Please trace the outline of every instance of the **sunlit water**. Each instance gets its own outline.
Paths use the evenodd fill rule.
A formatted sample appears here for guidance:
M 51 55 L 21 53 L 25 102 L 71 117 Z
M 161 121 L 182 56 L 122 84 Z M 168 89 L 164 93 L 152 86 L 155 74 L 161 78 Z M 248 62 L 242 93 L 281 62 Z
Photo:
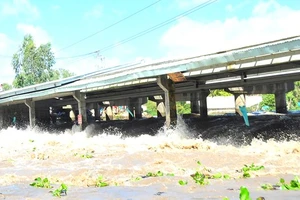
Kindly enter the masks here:
M 225 197 L 232 199 L 239 199 L 239 186 L 247 186 L 253 199 L 262 196 L 268 199 L 300 199 L 300 191 L 285 191 L 281 190 L 265 191 L 259 187 L 264 183 L 278 184 L 280 178 L 285 178 L 288 182 L 300 173 L 300 143 L 297 135 L 292 139 L 264 139 L 260 137 L 255 137 L 238 146 L 233 136 L 243 134 L 236 131 L 229 137 L 227 131 L 222 134 L 216 134 L 224 131 L 224 127 L 218 127 L 218 118 L 214 122 L 216 126 L 209 129 L 217 136 L 213 137 L 203 137 L 209 133 L 197 134 L 195 128 L 187 125 L 180 119 L 177 127 L 169 130 L 162 128 L 154 135 L 143 134 L 135 137 L 129 135 L 125 135 L 117 129 L 111 128 L 97 131 L 93 125 L 89 127 L 83 132 L 74 133 L 70 130 L 61 133 L 50 133 L 38 130 L 18 130 L 11 128 L 0 131 L 0 199 L 55 199 L 49 191 L 54 190 L 62 183 L 68 184 L 67 196 L 61 197 L 65 199 L 186 199 L 221 199 Z M 210 180 L 207 186 L 197 185 L 190 175 L 204 168 L 210 169 L 208 173 L 214 174 L 219 172 L 230 175 L 231 180 Z M 50 189 L 34 188 L 29 185 L 37 177 L 48 178 L 54 188 Z M 242 178 L 241 167 L 252 164 L 263 165 L 266 169 L 251 172 L 251 178 Z M 147 173 L 159 171 L 174 174 L 174 176 L 146 177 Z M 95 187 L 96 180 L 101 174 L 105 182 L 110 183 L 108 187 Z M 182 186 L 178 184 L 179 180 L 188 181 L 187 185 Z M 299 130 L 293 130 L 293 134 L 297 133 Z M 198 165 L 197 161 L 201 162 L 202 166 Z

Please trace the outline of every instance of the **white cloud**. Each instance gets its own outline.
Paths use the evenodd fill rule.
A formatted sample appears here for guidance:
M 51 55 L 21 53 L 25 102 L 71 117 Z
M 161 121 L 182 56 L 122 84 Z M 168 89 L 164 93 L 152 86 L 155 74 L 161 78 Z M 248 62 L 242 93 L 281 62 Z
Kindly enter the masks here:
M 17 30 L 21 32 L 25 35 L 27 34 L 31 34 L 36 45 L 39 46 L 42 44 L 45 44 L 51 41 L 50 37 L 47 32 L 43 29 L 37 26 L 35 26 L 27 24 L 17 24 Z
M 182 18 L 178 20 L 177 24 L 170 28 L 161 38 L 161 45 L 169 51 L 169 56 L 184 56 L 190 54 L 196 55 L 205 54 L 237 47 L 283 38 L 300 34 L 300 26 L 295 26 L 295 19 L 300 19 L 300 10 L 294 10 L 288 7 L 280 5 L 276 1 L 270 0 L 270 1 L 258 3 L 253 10 L 251 17 L 243 19 L 235 18 L 228 18 L 223 21 L 215 21 L 207 22 L 195 21 L 188 18 Z
M 39 12 L 36 6 L 32 5 L 29 0 L 13 0 L 12 2 L 8 3 L 9 2 L 0 3 L 0 8 L 1 6 L 0 13 L 3 15 L 28 15 L 28 16 L 37 18 L 39 16 Z
M 86 12 L 84 17 L 87 18 L 95 18 L 97 19 L 101 17 L 103 12 L 103 6 L 99 4 L 97 5 L 95 5 L 90 11 Z

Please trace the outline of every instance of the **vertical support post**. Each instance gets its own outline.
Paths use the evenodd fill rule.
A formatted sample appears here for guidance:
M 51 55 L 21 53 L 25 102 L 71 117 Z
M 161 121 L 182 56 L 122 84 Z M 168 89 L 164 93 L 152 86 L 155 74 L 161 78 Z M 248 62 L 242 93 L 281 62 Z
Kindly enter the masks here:
M 129 105 L 128 109 L 129 109 L 131 113 L 129 113 L 129 120 L 132 120 L 133 118 L 140 119 L 142 118 L 142 107 L 141 109 L 142 102 L 141 104 L 142 100 L 141 98 L 130 98 L 129 101 Z M 133 114 L 134 116 L 130 115 Z
M 159 76 L 157 79 L 157 83 L 162 90 L 164 91 L 165 95 L 165 103 L 166 117 L 166 121 L 165 123 L 167 128 L 170 128 L 172 124 L 173 125 L 176 125 L 177 119 L 176 105 L 175 92 L 175 87 L 173 81 L 169 79 L 167 79 L 167 76 Z
M 95 120 L 99 120 L 100 122 L 100 107 L 99 103 L 94 103 L 93 108 L 94 106 L 93 110 L 94 109 Z
M 275 101 L 276 109 L 276 113 L 287 113 L 286 97 L 286 95 L 284 91 L 276 91 L 275 94 Z
M 197 92 L 191 93 L 191 97 L 190 95 L 191 101 L 190 99 L 191 107 L 191 113 L 199 114 L 200 112 L 199 97 L 199 93 Z
M 128 118 L 129 120 L 133 120 L 134 118 L 134 99 L 133 98 L 129 98 L 127 110 L 128 112 Z
M 242 94 L 234 93 L 235 103 L 235 114 L 238 115 L 243 116 L 242 112 L 241 112 L 239 107 L 241 106 L 245 106 L 246 104 L 245 94 Z
M 157 101 L 156 103 L 157 113 L 157 118 L 161 118 L 161 117 L 165 116 L 165 110 L 164 103 L 162 102 Z
M 35 108 L 35 102 L 31 100 L 33 99 L 26 99 L 25 102 L 26 105 L 29 109 L 29 116 L 30 128 L 32 128 L 36 125 L 36 121 Z
M 82 119 L 82 124 L 80 124 L 80 131 L 82 131 L 87 125 L 87 119 L 86 106 L 85 95 L 84 93 L 80 93 L 80 91 L 78 90 L 73 93 L 73 97 L 74 97 L 78 104 L 78 107 L 79 115 L 81 115 Z
M 105 114 L 106 120 L 107 121 L 113 120 L 113 111 L 112 106 L 107 106 L 105 110 Z
M 200 104 L 200 117 L 205 118 L 208 116 L 207 100 L 207 97 L 209 93 L 209 90 L 203 89 L 199 91 L 201 92 L 199 94 Z
M 4 117 L 4 110 L 1 106 L 0 108 L 0 130 L 4 128 L 3 125 L 4 127 L 4 120 L 3 115 Z

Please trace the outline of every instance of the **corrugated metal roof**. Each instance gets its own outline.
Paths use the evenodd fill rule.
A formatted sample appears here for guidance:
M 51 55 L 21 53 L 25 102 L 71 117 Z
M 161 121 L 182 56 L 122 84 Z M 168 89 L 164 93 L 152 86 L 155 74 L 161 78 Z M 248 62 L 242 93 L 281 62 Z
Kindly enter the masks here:
M 125 82 L 141 79 L 149 78 L 170 73 L 203 70 L 226 66 L 232 64 L 252 62 L 256 60 L 267 59 L 296 54 L 300 54 L 300 36 L 293 37 L 266 43 L 244 47 L 216 53 L 194 57 L 168 60 L 146 64 L 141 63 L 137 64 L 132 64 L 117 66 L 111 68 L 107 68 L 91 73 L 84 75 L 71 78 L 64 80 L 31 86 L 27 88 L 23 88 L 18 90 L 10 91 L 0 94 L 0 103 L 1 103 L 28 98 L 34 98 L 40 96 L 46 96 L 50 94 L 70 92 L 77 90 L 85 90 Z M 38 88 L 44 88 L 37 91 Z

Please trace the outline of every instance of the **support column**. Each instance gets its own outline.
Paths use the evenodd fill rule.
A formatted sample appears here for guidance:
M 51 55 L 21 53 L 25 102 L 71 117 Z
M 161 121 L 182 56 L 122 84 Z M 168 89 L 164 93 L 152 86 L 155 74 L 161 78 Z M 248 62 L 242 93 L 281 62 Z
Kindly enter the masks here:
M 142 103 L 142 99 L 140 98 L 130 98 L 129 101 L 129 108 L 131 112 L 130 114 L 129 112 L 129 119 L 132 120 L 133 118 L 140 119 L 142 118 L 142 109 L 141 107 Z M 131 113 L 134 115 L 133 117 L 131 114 Z
M 276 114 L 277 113 L 287 113 L 286 97 L 286 95 L 284 91 L 276 91 L 275 96 Z
M 207 100 L 207 96 L 209 95 L 209 90 L 202 89 L 202 91 L 201 89 L 199 94 L 200 104 L 200 117 L 205 118 L 208 116 Z
M 130 98 L 129 101 L 127 109 L 128 114 L 128 118 L 129 120 L 133 120 L 134 118 L 134 102 L 133 101 L 135 100 Z
M 107 121 L 113 120 L 113 110 L 111 106 L 107 106 L 105 110 L 105 114 L 106 120 Z
M 4 117 L 3 119 L 4 114 L 4 110 L 1 106 L 0 111 L 0 130 L 4 128 L 3 125 L 4 127 Z
M 199 93 L 197 92 L 193 92 L 195 93 L 191 93 L 191 98 L 190 96 L 191 100 L 190 99 L 191 106 L 191 113 L 199 114 L 200 112 L 199 97 Z
M 165 110 L 164 103 L 162 102 L 158 102 L 160 101 L 156 102 L 157 113 L 157 117 L 160 118 L 165 116 Z
M 243 116 L 242 112 L 241 112 L 239 107 L 241 106 L 245 106 L 246 104 L 245 94 L 234 93 L 235 105 L 235 111 L 236 115 L 238 115 Z
M 100 105 L 98 103 L 94 103 L 93 108 L 94 110 L 95 120 L 99 120 L 100 122 Z
M 80 91 L 78 90 L 73 93 L 73 96 L 76 100 L 78 104 L 78 107 L 79 115 L 81 115 L 82 119 L 82 124 L 80 124 L 80 131 L 82 131 L 87 125 L 87 119 L 86 106 L 85 95 L 84 93 L 80 93 Z
M 157 80 L 157 83 L 162 90 L 164 91 L 165 95 L 165 105 L 166 117 L 166 121 L 165 123 L 167 128 L 170 128 L 172 124 L 173 125 L 176 125 L 177 121 L 176 103 L 175 94 L 175 87 L 173 81 L 169 79 L 167 79 L 167 76 L 159 76 Z
M 25 102 L 26 105 L 29 109 L 29 116 L 30 128 L 32 128 L 36 125 L 36 121 L 35 108 L 35 102 L 31 100 L 33 99 L 26 99 Z

